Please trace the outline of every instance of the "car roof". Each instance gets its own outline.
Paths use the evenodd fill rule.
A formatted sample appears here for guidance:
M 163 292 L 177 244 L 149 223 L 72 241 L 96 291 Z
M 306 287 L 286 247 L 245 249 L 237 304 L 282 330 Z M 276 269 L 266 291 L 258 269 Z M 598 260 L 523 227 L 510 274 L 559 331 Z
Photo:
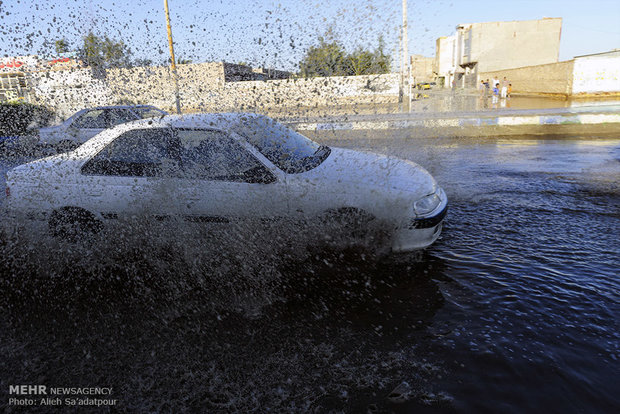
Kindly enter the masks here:
M 100 106 L 89 108 L 85 108 L 85 110 L 110 109 L 124 109 L 145 108 L 152 108 L 159 109 L 151 105 L 139 104 L 141 105 L 114 105 Z
M 163 126 L 179 128 L 184 128 L 207 127 L 219 129 L 228 128 L 249 119 L 266 119 L 275 122 L 277 122 L 264 115 L 253 113 L 248 113 L 231 112 L 227 113 L 203 113 L 176 115 L 169 115 L 147 119 L 129 122 L 128 124 L 137 126 L 140 125 Z
M 170 115 L 138 120 L 127 122 L 106 130 L 92 138 L 80 147 L 76 149 L 80 156 L 89 155 L 100 149 L 118 136 L 119 133 L 135 129 L 146 128 L 162 128 L 166 127 L 183 128 L 209 128 L 225 130 L 233 129 L 245 120 L 252 119 L 263 119 L 272 122 L 277 122 L 270 118 L 261 114 L 249 113 L 196 113 L 198 114 Z

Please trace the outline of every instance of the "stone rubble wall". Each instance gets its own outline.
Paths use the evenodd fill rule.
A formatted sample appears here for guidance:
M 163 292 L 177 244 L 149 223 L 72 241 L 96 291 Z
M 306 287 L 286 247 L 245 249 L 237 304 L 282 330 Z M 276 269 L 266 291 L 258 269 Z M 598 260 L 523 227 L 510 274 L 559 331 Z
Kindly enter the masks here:
M 320 78 L 297 78 L 274 80 L 225 82 L 225 65 L 221 62 L 177 65 L 178 81 L 183 112 L 254 111 L 283 110 L 290 108 L 321 107 L 339 105 L 394 103 L 398 98 L 399 74 L 394 74 Z M 110 69 L 98 74 L 90 69 L 78 69 L 32 73 L 30 77 L 34 92 L 34 101 L 54 109 L 63 119 L 81 108 L 103 105 L 134 104 L 150 104 L 172 112 L 175 108 L 174 78 L 170 67 L 140 67 L 125 69 Z

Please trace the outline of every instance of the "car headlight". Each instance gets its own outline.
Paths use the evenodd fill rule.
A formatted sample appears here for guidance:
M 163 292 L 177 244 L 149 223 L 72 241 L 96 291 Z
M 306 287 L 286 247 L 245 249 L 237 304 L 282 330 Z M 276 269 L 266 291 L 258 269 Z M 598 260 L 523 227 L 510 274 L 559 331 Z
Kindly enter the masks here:
M 441 204 L 441 199 L 438 192 L 431 194 L 426 196 L 418 200 L 414 204 L 414 210 L 417 216 L 421 216 L 425 215 L 431 212 L 437 208 Z

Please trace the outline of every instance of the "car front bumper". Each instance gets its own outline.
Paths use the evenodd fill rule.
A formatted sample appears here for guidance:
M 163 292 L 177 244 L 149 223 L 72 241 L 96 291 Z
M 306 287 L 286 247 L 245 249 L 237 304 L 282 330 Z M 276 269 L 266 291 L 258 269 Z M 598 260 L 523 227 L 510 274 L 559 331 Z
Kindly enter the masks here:
M 406 225 L 398 227 L 393 235 L 392 244 L 392 252 L 407 252 L 425 248 L 435 242 L 441 233 L 443 221 L 447 213 L 448 207 L 447 200 L 440 205 L 432 216 L 421 218 L 414 218 Z

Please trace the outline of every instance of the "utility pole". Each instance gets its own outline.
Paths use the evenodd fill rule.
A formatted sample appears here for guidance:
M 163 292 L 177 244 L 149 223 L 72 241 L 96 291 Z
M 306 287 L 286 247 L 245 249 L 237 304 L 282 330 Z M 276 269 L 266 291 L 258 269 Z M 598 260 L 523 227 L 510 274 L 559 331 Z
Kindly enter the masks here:
M 399 93 L 399 103 L 402 104 L 404 96 L 405 80 L 406 75 L 407 77 L 408 55 L 408 49 L 407 26 L 407 0 L 402 0 L 402 6 L 403 20 L 401 32 L 401 75 Z
M 409 102 L 408 111 L 411 112 L 412 100 L 413 91 L 412 90 L 415 85 L 415 78 L 413 73 L 413 69 L 414 65 L 413 57 L 411 56 L 409 60 L 408 71 L 408 94 Z
M 165 13 L 166 19 L 168 39 L 169 43 L 169 47 L 171 58 L 171 67 L 173 75 L 175 88 L 176 109 L 178 114 L 181 114 L 180 98 L 179 93 L 178 76 L 176 68 L 176 64 L 175 60 L 173 44 L 172 33 L 170 22 L 169 14 L 168 1 L 164 0 Z

